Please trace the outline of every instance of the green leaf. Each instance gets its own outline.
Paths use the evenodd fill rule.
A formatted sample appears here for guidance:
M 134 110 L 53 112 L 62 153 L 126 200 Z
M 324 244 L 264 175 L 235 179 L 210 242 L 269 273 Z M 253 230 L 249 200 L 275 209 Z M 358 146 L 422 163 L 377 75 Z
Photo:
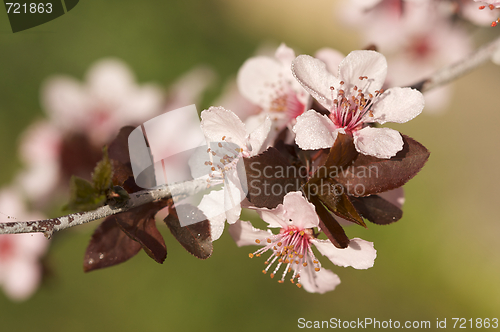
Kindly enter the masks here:
M 106 195 L 99 193 L 90 182 L 84 179 L 74 176 L 70 180 L 70 196 L 68 204 L 63 208 L 66 210 L 70 210 L 87 211 L 92 210 L 104 205 L 106 201 Z
M 94 171 L 92 175 L 92 179 L 93 185 L 96 190 L 99 194 L 104 194 L 111 188 L 112 182 L 113 168 L 110 160 L 108 154 L 108 150 L 106 146 L 103 149 L 103 156 L 102 160 L 98 162 L 94 169 Z

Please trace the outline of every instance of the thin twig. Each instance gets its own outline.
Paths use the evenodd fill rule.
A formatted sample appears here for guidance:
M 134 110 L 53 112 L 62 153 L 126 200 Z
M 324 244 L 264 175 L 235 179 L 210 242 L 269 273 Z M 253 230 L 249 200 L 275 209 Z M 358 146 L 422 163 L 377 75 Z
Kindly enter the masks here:
M 50 238 L 54 232 L 86 223 L 112 215 L 127 211 L 133 208 L 152 202 L 173 197 L 177 199 L 193 195 L 207 189 L 207 183 L 205 179 L 198 179 L 192 181 L 164 186 L 149 190 L 145 190 L 130 194 L 130 198 L 125 206 L 119 207 L 104 206 L 92 211 L 76 213 L 56 218 L 33 221 L 24 221 L 0 223 L 0 234 L 11 234 L 40 232 L 44 233 L 46 237 Z
M 484 63 L 490 60 L 495 51 L 500 50 L 500 38 L 498 38 L 475 51 L 474 53 L 462 60 L 447 67 L 442 68 L 436 72 L 430 77 L 422 81 L 411 86 L 412 87 L 422 92 L 425 92 L 435 88 L 446 84 L 463 76 Z

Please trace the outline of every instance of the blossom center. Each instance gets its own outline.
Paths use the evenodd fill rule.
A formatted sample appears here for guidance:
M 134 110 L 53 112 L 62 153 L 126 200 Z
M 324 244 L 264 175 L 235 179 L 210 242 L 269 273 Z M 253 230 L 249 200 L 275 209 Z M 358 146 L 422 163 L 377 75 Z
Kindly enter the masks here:
M 5 261 L 9 260 L 12 256 L 14 251 L 14 245 L 12 239 L 9 235 L 4 235 L 0 237 L 0 261 Z
M 283 93 L 279 95 L 271 101 L 270 108 L 270 113 L 278 113 L 285 114 L 287 118 L 291 120 L 294 119 L 303 113 L 305 109 L 305 105 L 300 101 L 296 93 L 290 89 L 289 93 Z
M 375 99 L 381 94 L 383 93 L 383 90 L 376 90 L 374 95 L 370 93 L 366 94 L 362 92 L 362 90 L 355 86 L 349 91 L 343 90 L 344 82 L 340 81 L 341 86 L 335 98 L 335 88 L 331 86 L 333 104 L 331 108 L 329 117 L 334 124 L 339 129 L 343 129 L 347 132 L 351 133 L 358 130 L 362 129 L 366 116 L 373 117 L 371 109 Z M 367 75 L 358 77 L 361 81 L 368 79 Z
M 296 279 L 298 288 L 302 286 L 300 282 L 300 272 L 304 269 L 309 269 L 313 268 L 316 272 L 320 270 L 320 266 L 319 262 L 315 257 L 311 247 L 310 240 L 313 236 L 312 229 L 300 229 L 295 226 L 290 226 L 281 229 L 279 234 L 274 235 L 268 238 L 262 240 L 258 239 L 254 241 L 259 244 L 263 241 L 267 244 L 262 248 L 253 253 L 249 254 L 250 259 L 255 256 L 259 257 L 264 253 L 270 250 L 272 253 L 265 263 L 267 266 L 262 272 L 266 275 L 273 265 L 277 263 L 272 273 L 270 273 L 271 279 L 275 276 L 283 265 L 285 266 L 281 279 L 277 282 L 283 283 L 287 275 L 293 271 L 290 281 L 294 284 Z
M 237 169 L 237 165 L 241 158 L 249 156 L 251 152 L 240 147 L 233 143 L 226 141 L 226 136 L 223 136 L 220 143 L 219 141 L 216 146 L 208 148 L 206 152 L 209 154 L 209 160 L 204 163 L 205 165 L 210 167 L 211 171 L 208 181 L 212 183 L 219 181 L 223 181 L 226 172 Z

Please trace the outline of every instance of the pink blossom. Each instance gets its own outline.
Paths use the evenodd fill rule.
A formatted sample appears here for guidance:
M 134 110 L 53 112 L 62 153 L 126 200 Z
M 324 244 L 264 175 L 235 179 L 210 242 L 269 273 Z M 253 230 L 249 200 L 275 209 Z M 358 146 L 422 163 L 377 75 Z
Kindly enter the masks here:
M 42 234 L 37 233 L 35 234 L 16 234 L 0 235 L 0 282 L 6 295 L 12 299 L 18 301 L 26 300 L 35 292 L 41 280 L 42 274 L 42 268 L 40 263 L 40 259 L 46 252 L 49 242 Z M 9 222 L 19 220 L 29 220 L 42 219 L 41 216 L 27 213 L 19 195 L 12 189 L 4 189 L 0 191 L 0 211 L 5 219 L 3 222 Z M 7 219 L 6 215 L 10 215 L 10 219 Z
M 88 179 L 96 163 L 102 156 L 102 147 L 115 137 L 122 126 L 131 125 L 138 125 L 158 115 L 163 111 L 191 104 L 198 99 L 203 91 L 213 79 L 213 72 L 206 68 L 196 68 L 180 78 L 168 91 L 166 101 L 164 94 L 158 86 L 151 84 L 137 84 L 133 73 L 125 63 L 116 59 L 105 59 L 97 62 L 89 68 L 84 82 L 80 82 L 72 77 L 60 75 L 49 78 L 43 85 L 41 100 L 49 119 L 31 125 L 23 135 L 20 146 L 21 156 L 27 167 L 20 173 L 17 180 L 28 197 L 39 205 L 44 205 L 58 188 L 65 188 L 72 174 Z
M 384 0 L 367 10 L 360 6 L 351 5 L 348 9 L 352 14 L 346 16 L 351 17 L 352 25 L 360 31 L 366 44 L 374 45 L 387 57 L 389 64 L 388 82 L 392 85 L 399 86 L 409 86 L 427 78 L 437 70 L 444 66 L 449 65 L 465 57 L 472 49 L 471 38 L 465 29 L 452 19 L 452 13 L 443 1 L 416 1 Z M 446 86 L 424 94 L 426 101 L 426 110 L 436 112 L 445 108 L 451 99 L 451 86 Z M 362 22 L 370 22 L 369 26 Z
M 212 186 L 223 184 L 223 190 L 214 190 L 204 196 L 198 207 L 210 220 L 213 240 L 218 239 L 223 231 L 226 219 L 230 225 L 238 220 L 241 212 L 241 203 L 247 195 L 242 187 L 240 176 L 243 172 L 238 172 L 238 167 L 244 167 L 242 158 L 256 155 L 268 147 L 264 145 L 271 129 L 271 120 L 267 117 L 254 131 L 247 131 L 245 124 L 231 111 L 220 107 L 212 107 L 201 112 L 201 128 L 210 146 L 209 150 L 201 155 L 195 155 L 196 159 L 191 159 L 190 164 L 194 179 L 199 174 L 209 173 L 208 183 Z M 209 168 L 209 172 L 198 171 L 203 168 Z
M 500 1 L 494 0 L 474 0 L 474 2 L 487 5 L 489 6 L 490 5 L 494 6 L 496 8 L 500 8 Z
M 422 112 L 424 104 L 423 96 L 419 91 L 409 88 L 403 88 L 395 87 L 383 92 L 382 88 L 387 72 L 387 62 L 382 54 L 372 51 L 353 51 L 340 63 L 337 76 L 332 75 L 327 69 L 324 62 L 306 55 L 301 55 L 295 59 L 292 65 L 293 74 L 306 90 L 323 106 L 329 111 L 329 115 L 322 115 L 312 109 L 297 118 L 297 124 L 292 128 L 296 134 L 296 143 L 303 149 L 310 150 L 332 147 L 339 132 L 353 135 L 355 145 L 358 152 L 380 158 L 390 158 L 403 148 L 403 141 L 401 135 L 396 131 L 389 128 L 375 128 L 366 125 L 375 122 L 382 124 L 389 122 L 403 123 L 412 119 Z
M 274 234 L 269 230 L 265 231 L 254 228 L 249 222 L 239 221 L 230 227 L 229 231 L 238 246 L 249 245 L 263 245 L 264 247 L 248 255 L 252 257 L 259 257 L 265 253 L 270 252 L 269 258 L 264 263 L 268 266 L 263 270 L 265 274 L 269 273 L 272 279 L 278 273 L 283 265 L 283 271 L 279 282 L 283 283 L 286 278 L 309 292 L 325 293 L 334 289 L 340 282 L 339 277 L 329 270 L 323 268 L 312 249 L 314 245 L 318 251 L 336 265 L 345 267 L 351 266 L 357 269 L 366 269 L 373 266 L 377 251 L 373 247 L 373 243 L 357 238 L 351 240 L 349 246 L 344 249 L 338 249 L 328 240 L 317 239 L 313 229 L 319 226 L 319 219 L 316 213 L 314 206 L 305 199 L 300 192 L 290 192 L 284 198 L 283 204 L 278 205 L 275 209 L 257 209 L 263 220 L 267 222 L 269 228 L 279 228 L 279 234 Z
M 160 88 L 149 83 L 141 86 L 135 83 L 134 75 L 125 63 L 116 59 L 103 59 L 92 65 L 86 75 L 86 82 L 82 83 L 71 77 L 62 75 L 49 78 L 42 87 L 42 103 L 51 121 L 58 128 L 66 132 L 76 133 L 80 132 L 88 135 L 93 143 L 102 145 L 110 140 L 123 125 L 137 124 L 158 114 L 161 108 L 163 97 Z
M 295 124 L 295 118 L 304 112 L 308 103 L 309 94 L 301 87 L 293 77 L 291 71 L 291 64 L 295 56 L 295 52 L 284 44 L 281 44 L 276 51 L 274 57 L 264 56 L 258 56 L 250 58 L 243 64 L 238 73 L 237 80 L 238 87 L 241 94 L 260 108 L 261 110 L 260 114 L 247 118 L 246 123 L 251 129 L 257 127 L 267 116 L 273 121 L 273 126 L 269 140 L 272 142 L 274 138 L 284 127 Z

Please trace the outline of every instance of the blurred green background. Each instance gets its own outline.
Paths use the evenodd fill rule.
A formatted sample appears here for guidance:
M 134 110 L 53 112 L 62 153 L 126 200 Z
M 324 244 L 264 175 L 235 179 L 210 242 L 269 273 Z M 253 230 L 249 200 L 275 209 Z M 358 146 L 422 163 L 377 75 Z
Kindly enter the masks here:
M 456 82 L 455 97 L 449 109 L 441 115 L 424 114 L 407 124 L 394 127 L 424 144 L 431 152 L 430 160 L 420 174 L 407 184 L 403 220 L 391 226 L 369 225 L 369 229 L 347 228 L 347 235 L 373 241 L 378 252 L 374 267 L 368 270 L 335 267 L 323 260 L 325 266 L 338 274 L 342 281 L 335 291 L 322 295 L 308 293 L 288 283 L 282 285 L 262 274 L 263 260 L 247 258 L 251 247 L 237 248 L 227 232 L 215 243 L 214 256 L 201 262 L 189 254 L 176 242 L 165 227 L 159 226 L 167 242 L 168 256 L 163 266 L 154 262 L 142 252 L 125 264 L 87 274 L 83 274 L 82 263 L 85 249 L 96 223 L 55 234 L 47 259 L 50 274 L 36 294 L 26 302 L 13 303 L 0 292 L 0 327 L 6 331 L 138 331 L 217 331 L 296 330 L 298 319 L 315 320 L 373 318 L 380 320 L 430 320 L 434 326 L 437 319 L 447 318 L 449 329 L 453 318 L 500 318 L 500 224 L 497 215 L 500 179 L 498 90 L 500 86 L 500 67 L 489 64 Z M 224 83 L 263 42 L 285 43 L 303 53 L 313 54 L 318 48 L 329 46 L 347 53 L 358 45 L 356 36 L 337 25 L 333 1 L 236 1 L 224 0 L 150 1 L 107 1 L 83 0 L 69 13 L 44 25 L 13 34 L 5 13 L 0 12 L 0 184 L 7 185 L 21 166 L 17 156 L 18 136 L 31 122 L 44 117 L 39 101 L 39 88 L 44 79 L 53 74 L 67 74 L 81 79 L 89 66 L 100 58 L 114 56 L 123 59 L 135 72 L 139 82 L 154 82 L 166 86 L 196 64 L 210 65 L 219 75 L 218 85 L 210 91 L 199 109 L 207 108 Z

